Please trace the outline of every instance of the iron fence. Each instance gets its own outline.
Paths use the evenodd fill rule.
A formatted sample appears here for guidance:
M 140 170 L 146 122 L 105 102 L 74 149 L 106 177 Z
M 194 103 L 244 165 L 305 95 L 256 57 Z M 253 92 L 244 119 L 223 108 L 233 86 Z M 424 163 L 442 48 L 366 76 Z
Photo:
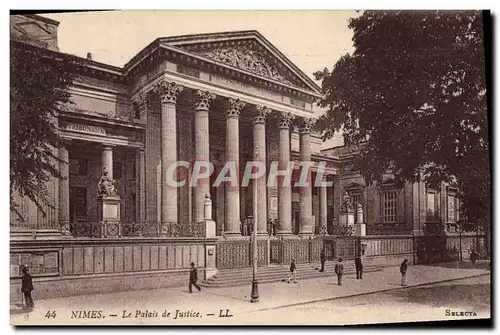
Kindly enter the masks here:
M 339 236 L 352 236 L 354 233 L 354 227 L 352 226 L 330 226 L 328 230 L 328 231 L 330 235 Z
M 412 228 L 407 226 L 403 223 L 388 224 L 386 223 L 376 223 L 372 224 L 366 225 L 366 235 L 403 235 L 412 233 Z

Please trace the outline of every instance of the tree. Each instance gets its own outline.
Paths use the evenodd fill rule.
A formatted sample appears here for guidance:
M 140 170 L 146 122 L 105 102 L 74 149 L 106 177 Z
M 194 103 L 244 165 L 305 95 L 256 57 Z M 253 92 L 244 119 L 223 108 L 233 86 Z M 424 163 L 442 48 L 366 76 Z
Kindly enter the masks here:
M 17 42 L 11 40 L 10 65 L 10 76 L 11 80 L 10 91 L 10 184 L 11 210 L 22 218 L 14 199 L 14 192 L 31 199 L 45 216 L 44 206 L 50 206 L 46 184 L 52 177 L 61 178 L 58 167 L 59 161 L 56 149 L 60 147 L 60 140 L 58 132 L 57 118 L 59 113 L 65 110 L 70 103 L 70 94 L 67 90 L 75 78 L 69 69 L 70 61 L 56 59 L 43 49 Z
M 432 186 L 456 178 L 464 211 L 470 220 L 489 227 L 490 199 L 490 172 L 482 13 L 475 11 L 365 11 L 362 16 L 350 20 L 349 26 L 354 32 L 354 52 L 343 56 L 335 65 L 331 72 L 327 69 L 315 73 L 316 78 L 322 81 L 323 98 L 319 104 L 329 110 L 319 119 L 318 128 L 324 132 L 324 138 L 331 138 L 336 131 L 342 130 L 346 146 L 359 148 L 359 153 L 353 165 L 361 172 L 368 184 L 381 180 L 384 173 L 392 171 L 397 185 L 401 186 L 404 182 L 422 180 Z

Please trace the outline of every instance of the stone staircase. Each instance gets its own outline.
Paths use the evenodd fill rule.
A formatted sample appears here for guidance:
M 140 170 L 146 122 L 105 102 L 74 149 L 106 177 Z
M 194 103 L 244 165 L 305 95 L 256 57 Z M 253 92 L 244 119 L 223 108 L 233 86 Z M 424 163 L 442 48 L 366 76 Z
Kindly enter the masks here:
M 247 268 L 229 269 L 219 270 L 217 274 L 210 278 L 201 282 L 200 285 L 203 287 L 211 287 L 218 288 L 247 285 L 251 283 L 252 279 L 252 267 Z M 335 277 L 334 270 L 335 262 L 331 261 L 325 263 L 325 272 L 319 272 L 320 264 L 315 263 L 297 264 L 297 280 L 314 278 L 329 277 Z M 271 265 L 258 268 L 258 277 L 259 283 L 265 283 L 278 282 L 287 279 L 289 275 L 289 265 Z M 344 275 L 355 274 L 355 267 L 352 260 L 344 263 Z M 383 266 L 365 264 L 363 273 L 381 271 Z

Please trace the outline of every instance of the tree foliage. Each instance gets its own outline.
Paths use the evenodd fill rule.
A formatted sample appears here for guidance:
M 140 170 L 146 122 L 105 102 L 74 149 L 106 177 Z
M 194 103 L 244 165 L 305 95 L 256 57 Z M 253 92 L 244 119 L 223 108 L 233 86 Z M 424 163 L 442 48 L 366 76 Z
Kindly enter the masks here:
M 69 62 L 48 56 L 45 50 L 11 40 L 10 63 L 10 76 L 11 80 L 10 91 L 10 184 L 11 209 L 22 218 L 14 199 L 14 192 L 31 199 L 45 216 L 44 208 L 50 204 L 46 184 L 51 178 L 61 178 L 58 167 L 60 161 L 57 155 L 57 149 L 60 145 L 57 120 L 58 114 L 67 108 L 70 103 L 70 96 L 68 89 L 73 81 L 73 75 L 69 69 Z
M 369 184 L 375 181 L 381 181 L 384 174 L 389 170 L 393 172 L 396 184 L 401 185 L 407 181 L 423 180 L 431 186 L 436 186 L 442 181 L 450 181 L 455 178 L 460 190 L 465 212 L 471 219 L 489 223 L 490 191 L 490 171 L 483 28 L 482 12 L 426 11 L 365 11 L 362 16 L 350 20 L 349 26 L 353 31 L 354 52 L 343 56 L 335 65 L 331 73 L 327 68 L 314 74 L 321 81 L 325 98 L 319 103 L 329 111 L 317 122 L 326 139 L 332 137 L 335 131 L 343 130 L 345 146 L 359 146 L 360 153 L 354 163 Z

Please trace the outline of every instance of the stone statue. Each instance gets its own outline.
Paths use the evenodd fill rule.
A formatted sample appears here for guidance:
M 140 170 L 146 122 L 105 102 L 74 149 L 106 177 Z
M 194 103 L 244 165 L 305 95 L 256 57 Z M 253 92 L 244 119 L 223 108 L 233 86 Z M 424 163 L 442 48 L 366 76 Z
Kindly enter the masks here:
M 341 208 L 344 211 L 353 211 L 353 208 L 349 194 L 345 190 L 343 198 L 343 202 Z
M 101 177 L 98 185 L 98 189 L 99 195 L 103 195 L 112 196 L 116 195 L 115 182 L 114 180 L 109 177 L 106 168 L 103 168 L 103 173 Z

